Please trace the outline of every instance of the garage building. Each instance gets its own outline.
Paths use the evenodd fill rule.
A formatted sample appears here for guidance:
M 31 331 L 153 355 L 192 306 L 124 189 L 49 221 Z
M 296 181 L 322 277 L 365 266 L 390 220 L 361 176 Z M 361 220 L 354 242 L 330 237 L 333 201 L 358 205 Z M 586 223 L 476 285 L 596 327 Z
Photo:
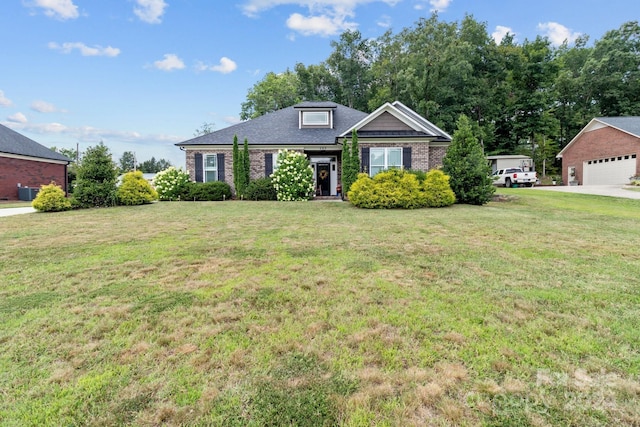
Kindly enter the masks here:
M 592 119 L 558 155 L 562 162 L 562 174 L 563 182 L 567 185 L 615 185 L 628 184 L 631 177 L 640 175 L 640 163 L 638 159 L 640 152 L 640 117 L 634 116 L 627 117 L 604 117 Z

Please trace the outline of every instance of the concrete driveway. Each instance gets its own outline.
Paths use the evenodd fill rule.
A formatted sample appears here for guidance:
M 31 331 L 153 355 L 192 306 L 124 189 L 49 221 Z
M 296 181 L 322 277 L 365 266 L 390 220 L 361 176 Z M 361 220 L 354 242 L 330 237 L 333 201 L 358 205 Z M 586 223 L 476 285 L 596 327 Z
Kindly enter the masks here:
M 21 214 L 32 213 L 37 211 L 34 208 L 30 207 L 22 207 L 18 208 L 10 208 L 0 209 L 0 217 L 11 216 Z
M 640 187 L 636 187 L 621 185 L 582 185 L 578 186 L 553 186 L 533 187 L 534 190 L 539 190 L 554 191 L 576 193 L 597 195 L 614 197 L 636 199 L 640 199 L 640 191 L 634 191 L 633 188 L 640 190 Z

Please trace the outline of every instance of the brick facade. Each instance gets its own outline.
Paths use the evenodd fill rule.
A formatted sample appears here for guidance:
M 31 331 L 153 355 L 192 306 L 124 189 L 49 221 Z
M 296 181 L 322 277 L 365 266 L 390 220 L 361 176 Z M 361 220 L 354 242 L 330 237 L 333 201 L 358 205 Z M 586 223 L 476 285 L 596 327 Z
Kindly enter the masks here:
M 610 157 L 623 156 L 633 154 L 640 154 L 640 138 L 634 136 L 611 127 L 605 127 L 593 131 L 585 132 L 576 140 L 570 145 L 562 155 L 562 179 L 566 186 L 572 179 L 568 176 L 568 169 L 573 166 L 576 172 L 575 180 L 582 184 L 584 175 L 583 172 L 583 162 L 596 159 Z M 636 160 L 636 174 L 640 174 L 640 155 Z
M 66 174 L 67 170 L 65 164 L 52 163 L 41 161 L 16 158 L 0 157 L 0 199 L 19 200 L 18 187 L 18 183 L 23 187 L 33 187 L 38 188 L 42 185 L 46 185 L 54 181 L 66 191 Z
M 442 166 L 442 160 L 446 151 L 446 147 L 434 146 L 433 147 L 426 143 L 382 143 L 370 144 L 359 142 L 359 148 L 367 147 L 371 148 L 380 147 L 411 147 L 411 169 L 426 171 Z

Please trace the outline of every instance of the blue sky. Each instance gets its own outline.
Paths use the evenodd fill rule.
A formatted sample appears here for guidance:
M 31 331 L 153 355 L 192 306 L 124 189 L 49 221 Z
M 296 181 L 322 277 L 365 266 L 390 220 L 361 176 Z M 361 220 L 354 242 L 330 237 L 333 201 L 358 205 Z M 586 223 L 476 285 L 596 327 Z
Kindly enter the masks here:
M 135 152 L 139 162 L 154 157 L 167 159 L 177 166 L 184 166 L 184 154 L 173 144 L 190 138 L 203 123 L 214 123 L 217 130 L 238 122 L 240 110 L 248 90 L 268 72 L 282 72 L 300 62 L 306 65 L 317 64 L 326 59 L 331 51 L 330 42 L 347 29 L 359 29 L 364 37 L 376 38 L 390 28 L 395 34 L 436 10 L 446 22 L 461 21 L 466 13 L 487 24 L 488 31 L 498 39 L 508 30 L 520 42 L 542 35 L 559 45 L 565 38 L 572 42 L 579 33 L 589 35 L 591 42 L 625 22 L 640 19 L 640 3 L 636 0 L 551 0 L 502 2 L 469 0 L 245 0 L 239 1 L 171 0 L 3 0 L 0 9 L 0 38 L 3 42 L 0 58 L 0 122 L 46 146 L 85 149 L 102 141 L 110 148 L 116 162 L 125 150 Z

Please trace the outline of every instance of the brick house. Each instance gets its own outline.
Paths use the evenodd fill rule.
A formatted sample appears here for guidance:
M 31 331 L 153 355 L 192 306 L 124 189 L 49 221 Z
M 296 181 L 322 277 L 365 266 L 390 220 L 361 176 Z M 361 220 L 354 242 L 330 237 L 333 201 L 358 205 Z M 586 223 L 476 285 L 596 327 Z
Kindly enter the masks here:
M 640 163 L 638 159 L 640 152 L 640 117 L 602 117 L 592 119 L 556 157 L 562 159 L 562 179 L 565 185 L 612 185 L 629 183 L 630 177 L 640 175 Z
M 269 176 L 275 169 L 278 151 L 284 149 L 296 150 L 306 154 L 314 171 L 315 184 L 319 194 L 326 196 L 336 196 L 341 180 L 341 157 L 343 141 L 350 141 L 353 129 L 357 132 L 362 171 L 373 175 L 382 170 L 394 167 L 427 171 L 440 165 L 452 138 L 445 132 L 401 103 L 397 101 L 385 104 L 370 114 L 331 102 L 304 102 L 201 136 L 176 144 L 185 152 L 187 169 L 192 180 L 199 182 L 218 180 L 233 184 L 232 148 L 234 136 L 238 137 L 239 147 L 247 139 L 250 153 L 251 179 Z
M 71 160 L 65 156 L 49 149 L 34 141 L 0 124 L 0 200 L 19 200 L 19 187 L 28 187 L 39 188 L 54 181 L 67 192 L 67 168 Z

